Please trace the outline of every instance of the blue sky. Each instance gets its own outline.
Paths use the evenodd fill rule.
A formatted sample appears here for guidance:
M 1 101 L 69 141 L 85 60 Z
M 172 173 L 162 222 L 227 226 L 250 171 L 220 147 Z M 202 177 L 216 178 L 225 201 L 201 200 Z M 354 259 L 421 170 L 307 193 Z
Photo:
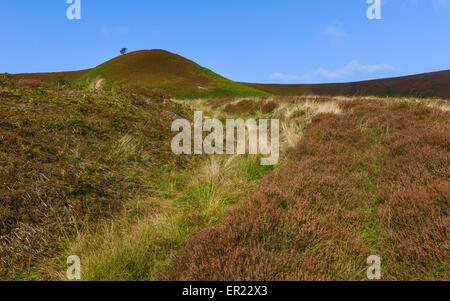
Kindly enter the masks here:
M 81 0 L 81 20 L 69 20 L 66 16 L 67 0 L 0 0 L 0 35 L 3 41 L 0 50 L 0 72 L 42 72 L 76 70 L 93 67 L 118 55 L 122 46 L 132 50 L 160 48 L 180 54 L 230 79 L 249 82 L 300 83 L 342 82 L 412 74 L 450 69 L 450 0 L 382 0 L 381 20 L 369 20 L 365 14 L 369 4 L 364 0 L 176 0 Z

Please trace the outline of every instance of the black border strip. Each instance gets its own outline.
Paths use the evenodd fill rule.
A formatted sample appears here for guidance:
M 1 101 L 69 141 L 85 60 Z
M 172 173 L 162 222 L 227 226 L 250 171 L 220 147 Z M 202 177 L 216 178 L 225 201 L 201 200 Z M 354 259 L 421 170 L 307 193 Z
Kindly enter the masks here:
M 11 290 L 15 295 L 23 293 L 29 294 L 35 292 L 51 292 L 60 295 L 60 293 L 74 297 L 80 296 L 83 299 L 90 296 L 85 291 L 92 290 L 112 295 L 116 297 L 123 294 L 125 298 L 130 298 L 130 291 L 134 293 L 139 293 L 152 298 L 144 298 L 149 300 L 156 296 L 176 297 L 181 300 L 194 298 L 197 300 L 228 300 L 238 296 L 240 300 L 249 298 L 254 299 L 268 297 L 294 296 L 305 297 L 305 293 L 313 293 L 315 296 L 325 294 L 345 292 L 346 295 L 356 291 L 360 297 L 362 292 L 365 295 L 376 294 L 379 290 L 390 289 L 397 289 L 402 292 L 413 291 L 420 289 L 429 289 L 448 288 L 448 282 L 385 282 L 381 281 L 365 282 L 87 282 L 66 282 L 0 282 L 0 291 Z M 191 288 L 216 288 L 216 296 L 212 299 L 208 296 L 183 296 L 183 290 Z M 234 286 L 239 287 L 238 291 L 242 292 L 245 286 L 249 292 L 249 287 L 253 287 L 253 293 L 259 292 L 259 294 L 239 296 L 235 294 L 227 294 L 227 289 Z M 267 287 L 267 289 L 260 289 L 258 290 L 254 287 Z M 267 290 L 267 294 L 263 293 Z

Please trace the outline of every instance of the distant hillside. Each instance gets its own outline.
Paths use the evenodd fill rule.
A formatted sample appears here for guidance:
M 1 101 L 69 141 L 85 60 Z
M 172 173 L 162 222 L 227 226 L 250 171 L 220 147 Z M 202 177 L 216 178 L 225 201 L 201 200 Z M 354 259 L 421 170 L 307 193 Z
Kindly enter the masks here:
M 107 85 L 124 86 L 128 84 L 136 84 L 151 88 L 163 88 L 174 97 L 179 98 L 234 97 L 242 97 L 272 95 L 326 95 L 330 96 L 343 95 L 347 96 L 360 95 L 433 97 L 450 98 L 450 70 L 402 77 L 348 83 L 326 84 L 272 84 L 240 83 L 232 81 L 219 75 L 208 69 L 201 66 L 190 60 L 176 54 L 156 49 L 158 50 L 142 50 L 119 56 L 94 68 L 80 71 L 48 73 L 20 74 L 13 75 L 18 79 L 38 79 L 50 83 L 56 83 L 60 78 L 79 86 L 85 86 L 96 79 L 101 78 L 105 80 Z
M 43 81 L 49 83 L 54 83 L 59 80 L 63 79 L 69 82 L 73 82 L 74 81 L 84 74 L 91 70 L 92 69 L 88 69 L 86 70 L 74 71 L 62 72 L 40 73 L 30 73 L 14 74 L 13 77 L 17 79 L 35 79 Z
M 247 85 L 264 91 L 272 94 L 281 95 L 327 95 L 331 96 L 340 95 L 364 95 L 387 96 L 406 96 L 450 98 L 450 70 L 435 72 L 409 76 L 357 82 L 333 84 L 260 84 L 244 83 Z

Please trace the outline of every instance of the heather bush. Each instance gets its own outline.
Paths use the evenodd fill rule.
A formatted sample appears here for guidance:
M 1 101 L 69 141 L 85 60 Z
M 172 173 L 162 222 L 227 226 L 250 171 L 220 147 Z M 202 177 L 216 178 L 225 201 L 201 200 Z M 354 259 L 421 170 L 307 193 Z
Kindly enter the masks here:
M 70 84 L 68 81 L 67 81 L 63 79 L 58 79 L 55 84 L 56 87 L 64 87 L 68 86 L 69 88 Z
M 22 89 L 30 89 L 45 88 L 49 86 L 45 83 L 39 80 L 27 79 L 19 79 L 15 84 L 16 87 Z
M 347 99 L 339 104 L 343 114 L 321 114 L 316 116 L 298 144 L 290 153 L 291 162 L 275 173 L 270 174 L 261 181 L 258 191 L 240 206 L 231 210 L 224 221 L 191 237 L 169 266 L 160 275 L 161 280 L 366 280 L 367 258 L 371 255 L 379 255 L 382 261 L 382 280 L 449 280 L 449 197 L 449 142 L 450 138 L 449 113 L 420 104 L 401 101 L 372 99 Z M 326 98 L 314 103 L 327 103 Z
M 169 93 L 168 93 L 163 89 L 157 88 L 153 88 L 153 89 L 133 84 L 128 84 L 128 85 L 121 89 L 125 92 L 131 94 L 135 96 L 143 96 L 153 101 L 158 102 L 160 103 L 170 99 L 171 97 Z

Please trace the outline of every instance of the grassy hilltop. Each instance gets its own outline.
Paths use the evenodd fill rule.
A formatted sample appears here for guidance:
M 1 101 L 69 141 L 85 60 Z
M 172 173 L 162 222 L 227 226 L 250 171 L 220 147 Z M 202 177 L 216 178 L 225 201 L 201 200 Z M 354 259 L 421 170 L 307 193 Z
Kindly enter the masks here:
M 88 70 L 57 73 L 20 74 L 14 76 L 18 79 L 34 79 L 41 80 L 53 85 L 58 79 L 63 79 L 78 87 L 87 87 L 93 82 L 101 80 L 109 87 L 123 87 L 129 84 L 138 85 L 148 88 L 161 88 L 174 97 L 179 98 L 224 97 L 243 97 L 268 95 L 268 93 L 225 78 L 208 69 L 203 67 L 188 59 L 164 50 L 142 50 L 119 56 L 96 67 Z

